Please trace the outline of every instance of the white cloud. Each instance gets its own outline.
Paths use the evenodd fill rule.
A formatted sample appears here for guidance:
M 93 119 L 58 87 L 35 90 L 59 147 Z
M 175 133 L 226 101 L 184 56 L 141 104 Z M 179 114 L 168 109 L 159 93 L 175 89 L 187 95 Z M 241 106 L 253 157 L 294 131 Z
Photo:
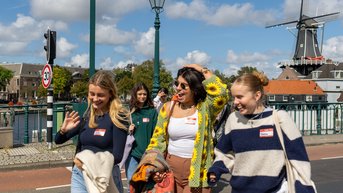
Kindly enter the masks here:
M 262 71 L 269 77 L 276 77 L 280 74 L 281 70 L 281 69 L 277 68 L 277 63 L 271 64 L 272 59 L 273 61 L 272 55 L 267 55 L 262 53 L 256 52 L 251 53 L 247 52 L 238 54 L 236 53 L 232 50 L 228 50 L 227 55 L 227 61 L 228 67 L 227 67 L 223 70 L 225 74 L 230 75 L 236 75 L 238 70 L 242 67 L 246 66 L 255 67 L 257 70 Z
M 129 64 L 133 64 L 133 63 L 137 64 L 138 62 L 134 60 L 128 59 L 130 60 L 123 61 L 119 61 L 115 66 L 115 68 L 123 68 L 127 66 Z
M 104 69 L 105 70 L 109 70 L 113 69 L 113 63 L 111 58 L 109 57 L 108 57 L 104 59 L 103 62 L 100 63 L 100 68 Z
M 15 55 L 19 52 L 23 52 L 26 47 L 27 47 L 27 43 L 25 42 L 14 42 L 16 41 L 9 42 L 5 42 L 1 41 L 0 44 L 0 51 L 1 55 Z
M 89 20 L 90 5 L 90 1 L 80 0 L 31 0 L 31 12 L 34 17 L 41 19 L 52 19 L 66 21 L 85 21 Z M 110 19 L 111 20 L 137 10 L 143 7 L 149 6 L 148 2 L 144 0 L 96 0 L 96 18 L 99 20 L 103 19 L 106 20 Z
M 58 39 L 56 45 L 57 43 L 57 49 L 56 53 L 58 58 L 61 57 L 59 58 L 64 58 L 69 56 L 73 50 L 77 48 L 77 46 L 69 42 L 68 41 L 66 38 L 63 37 Z
M 223 4 L 216 7 L 207 5 L 204 0 L 193 0 L 191 3 L 187 4 L 183 2 L 178 2 L 174 4 L 170 4 L 166 9 L 167 10 L 167 15 L 172 18 L 185 18 L 204 21 L 208 24 L 220 26 L 232 26 L 246 24 L 264 25 L 269 21 L 273 20 L 274 16 L 274 12 L 270 10 L 255 10 L 254 6 L 250 3 L 236 4 L 231 5 L 227 4 Z
M 187 64 L 196 63 L 201 65 L 205 65 L 205 66 L 210 62 L 211 58 L 207 53 L 199 51 L 200 50 L 193 50 L 195 51 L 188 52 L 186 56 L 183 58 L 177 58 L 176 60 L 176 64 L 180 66 L 186 65 Z
M 64 66 L 76 67 L 80 67 L 87 68 L 89 67 L 89 55 L 87 54 L 77 54 L 76 56 L 72 57 L 70 62 L 66 62 Z
M 127 32 L 117 29 L 118 28 L 114 25 L 112 26 L 108 25 L 104 25 L 100 24 L 96 26 L 96 42 L 102 44 L 124 44 L 134 40 L 135 36 L 135 33 L 133 32 Z
M 134 48 L 136 52 L 152 58 L 153 58 L 154 54 L 155 30 L 154 28 L 150 27 L 148 31 L 141 34 L 139 39 L 138 40 L 134 42 Z
M 239 64 L 250 63 L 265 62 L 269 60 L 271 58 L 266 55 L 258 52 L 251 53 L 248 53 L 248 52 L 240 54 L 236 54 L 233 50 L 228 50 L 227 57 L 227 63 Z
M 343 61 L 343 36 L 338 36 L 328 39 L 323 45 L 323 53 L 322 53 L 325 58 L 329 58 L 335 61 Z

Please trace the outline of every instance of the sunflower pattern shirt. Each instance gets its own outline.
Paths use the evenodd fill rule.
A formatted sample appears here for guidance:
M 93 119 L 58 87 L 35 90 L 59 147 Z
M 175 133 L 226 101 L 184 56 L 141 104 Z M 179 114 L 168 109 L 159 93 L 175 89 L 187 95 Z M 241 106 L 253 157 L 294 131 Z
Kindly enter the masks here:
M 190 174 L 188 178 L 190 187 L 208 187 L 207 178 L 207 174 L 208 168 L 212 165 L 214 154 L 214 150 L 212 133 L 214 122 L 217 116 L 225 106 L 229 99 L 227 85 L 222 83 L 221 79 L 214 75 L 202 82 L 207 93 L 205 101 L 198 103 L 197 107 L 199 128 L 197 132 L 194 144 L 193 155 L 191 161 Z M 161 152 L 165 152 L 167 147 L 167 141 L 166 128 L 168 124 L 167 107 L 165 103 L 160 111 L 154 132 L 147 150 L 157 150 Z

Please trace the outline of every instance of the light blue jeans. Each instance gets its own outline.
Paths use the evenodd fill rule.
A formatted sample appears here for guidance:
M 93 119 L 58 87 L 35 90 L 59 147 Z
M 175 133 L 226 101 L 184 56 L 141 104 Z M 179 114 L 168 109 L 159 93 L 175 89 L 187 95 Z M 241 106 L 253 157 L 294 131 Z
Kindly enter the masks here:
M 140 160 L 130 155 L 129 155 L 125 163 L 125 168 L 127 180 L 128 188 L 128 193 L 130 192 L 129 183 L 138 165 Z
M 88 193 L 87 190 L 83 176 L 82 171 L 80 171 L 75 165 L 72 170 L 71 183 L 71 193 Z M 118 165 L 115 165 L 113 168 L 112 174 L 113 176 L 114 182 L 120 193 L 123 193 L 123 185 L 122 183 L 120 170 Z

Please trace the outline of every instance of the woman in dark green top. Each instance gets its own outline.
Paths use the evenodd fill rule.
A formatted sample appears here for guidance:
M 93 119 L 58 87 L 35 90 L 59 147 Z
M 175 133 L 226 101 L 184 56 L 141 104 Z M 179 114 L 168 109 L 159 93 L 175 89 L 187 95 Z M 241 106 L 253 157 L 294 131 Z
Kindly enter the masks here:
M 136 169 L 141 158 L 150 142 L 150 137 L 151 139 L 156 124 L 157 118 L 158 113 L 154 107 L 152 100 L 151 100 L 149 91 L 147 87 L 144 83 L 136 83 L 131 92 L 130 108 L 131 114 L 131 124 L 129 128 L 129 132 L 132 132 L 135 138 L 135 142 L 133 143 L 131 151 L 126 161 L 125 166 L 127 181 L 129 182 L 133 174 Z

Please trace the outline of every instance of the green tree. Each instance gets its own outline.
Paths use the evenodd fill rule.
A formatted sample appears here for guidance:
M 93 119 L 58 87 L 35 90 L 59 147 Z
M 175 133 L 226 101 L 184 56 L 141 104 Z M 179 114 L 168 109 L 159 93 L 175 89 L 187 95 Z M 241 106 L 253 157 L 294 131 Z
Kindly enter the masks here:
M 54 95 L 58 95 L 58 98 L 60 98 L 61 94 L 64 94 L 69 93 L 71 84 L 72 76 L 72 74 L 65 68 L 59 66 L 55 66 L 53 69 L 53 85 Z
M 77 96 L 78 97 L 83 98 L 81 97 L 87 96 L 88 90 L 88 83 L 84 81 L 80 80 L 76 82 L 75 82 L 71 88 L 70 89 L 70 93 Z
M 133 79 L 127 76 L 124 76 L 123 78 L 119 80 L 116 84 L 118 88 L 119 97 L 120 96 L 122 96 L 123 100 L 126 100 L 128 95 L 130 94 L 130 92 L 134 85 L 134 83 Z
M 13 72 L 1 66 L 0 67 L 0 90 L 5 90 L 4 87 L 5 89 L 8 83 L 9 85 L 9 81 L 13 78 Z
M 135 83 L 140 82 L 142 82 L 146 84 L 151 92 L 152 91 L 153 83 L 153 61 L 151 60 L 146 60 L 148 61 L 144 61 L 142 64 L 135 67 L 133 72 L 132 77 Z M 160 87 L 163 87 L 170 88 L 170 84 L 171 85 L 173 80 L 171 72 L 166 70 L 164 63 L 161 60 L 160 63 Z
M 40 98 L 48 96 L 47 95 L 47 89 L 44 88 L 42 84 L 41 83 L 38 87 L 37 92 L 37 96 Z

